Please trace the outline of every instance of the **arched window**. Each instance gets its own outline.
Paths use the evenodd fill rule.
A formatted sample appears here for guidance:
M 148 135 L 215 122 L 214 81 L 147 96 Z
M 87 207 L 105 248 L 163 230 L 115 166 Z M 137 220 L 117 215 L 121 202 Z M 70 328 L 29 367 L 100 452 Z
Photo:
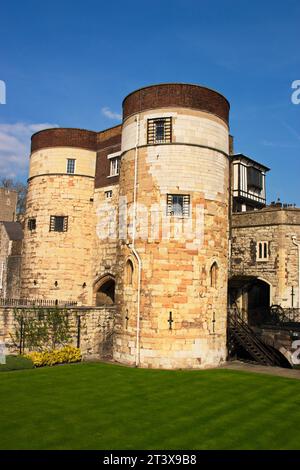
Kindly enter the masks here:
M 134 267 L 132 261 L 129 259 L 126 264 L 126 274 L 125 272 L 126 278 L 126 283 L 130 285 L 132 285 L 133 281 L 133 277 Z
M 216 262 L 214 262 L 211 267 L 210 270 L 210 286 L 215 288 L 217 287 L 218 275 L 218 266 Z

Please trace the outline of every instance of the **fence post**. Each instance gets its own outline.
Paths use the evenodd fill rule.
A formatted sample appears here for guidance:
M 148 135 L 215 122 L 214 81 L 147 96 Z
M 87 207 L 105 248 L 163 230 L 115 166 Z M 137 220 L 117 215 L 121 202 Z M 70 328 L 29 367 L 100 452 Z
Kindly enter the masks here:
M 20 331 L 19 348 L 19 352 L 20 356 L 22 354 L 22 350 L 23 336 L 23 316 L 21 316 L 20 327 Z
M 80 314 L 77 318 L 77 348 L 80 348 L 80 341 L 81 337 L 80 339 L 81 331 L 81 317 Z

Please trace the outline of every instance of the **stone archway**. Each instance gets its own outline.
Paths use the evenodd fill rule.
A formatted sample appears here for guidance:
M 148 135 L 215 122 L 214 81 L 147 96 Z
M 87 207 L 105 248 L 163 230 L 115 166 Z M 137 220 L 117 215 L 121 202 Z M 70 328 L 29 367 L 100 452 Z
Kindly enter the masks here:
M 258 308 L 268 308 L 270 305 L 270 285 L 261 279 L 257 279 L 250 284 L 248 291 L 248 311 L 254 310 Z
M 94 288 L 95 296 L 95 300 L 96 306 L 107 305 L 113 305 L 115 302 L 115 280 L 114 275 L 108 274 L 101 277 L 95 284 Z
M 239 275 L 241 276 L 233 276 L 229 281 L 229 307 L 237 305 L 243 317 L 243 319 L 253 326 L 260 322 L 262 318 L 268 311 L 271 304 L 271 285 L 265 280 L 255 276 Z

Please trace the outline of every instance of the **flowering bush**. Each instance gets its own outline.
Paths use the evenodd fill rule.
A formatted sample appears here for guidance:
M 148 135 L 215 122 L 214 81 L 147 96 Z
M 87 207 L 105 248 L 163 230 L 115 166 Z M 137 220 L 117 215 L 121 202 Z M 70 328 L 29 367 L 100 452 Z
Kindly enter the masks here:
M 35 367 L 50 366 L 57 364 L 81 362 L 81 350 L 72 346 L 65 346 L 64 348 L 58 349 L 42 352 L 31 352 L 26 354 L 25 357 L 31 359 Z

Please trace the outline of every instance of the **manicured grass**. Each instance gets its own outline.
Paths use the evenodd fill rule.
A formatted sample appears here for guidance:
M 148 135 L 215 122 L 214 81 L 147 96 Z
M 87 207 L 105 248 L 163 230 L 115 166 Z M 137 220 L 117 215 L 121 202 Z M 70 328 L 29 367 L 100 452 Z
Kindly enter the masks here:
M 300 449 L 300 381 L 292 379 L 228 370 L 188 371 L 168 371 L 133 369 L 114 365 L 94 363 L 59 366 L 33 370 L 0 373 L 1 429 L 0 449 Z

